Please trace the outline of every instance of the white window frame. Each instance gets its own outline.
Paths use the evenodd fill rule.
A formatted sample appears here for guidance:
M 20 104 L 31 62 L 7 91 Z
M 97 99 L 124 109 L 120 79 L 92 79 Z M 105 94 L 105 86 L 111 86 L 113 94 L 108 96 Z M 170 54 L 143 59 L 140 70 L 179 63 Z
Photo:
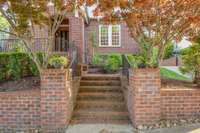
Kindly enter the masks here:
M 108 25 L 108 45 L 107 46 L 103 45 L 101 45 L 101 27 L 105 25 L 99 25 L 99 47 L 121 47 L 121 25 Z M 117 26 L 119 29 L 119 45 L 112 45 L 112 28 L 113 26 Z

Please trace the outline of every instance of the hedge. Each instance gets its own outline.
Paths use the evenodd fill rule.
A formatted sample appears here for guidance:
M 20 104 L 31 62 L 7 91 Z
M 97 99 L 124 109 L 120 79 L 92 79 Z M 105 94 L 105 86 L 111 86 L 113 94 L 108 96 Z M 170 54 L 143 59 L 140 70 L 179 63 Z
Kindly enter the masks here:
M 117 72 L 120 68 L 122 65 L 122 59 L 121 54 L 111 53 L 113 54 L 103 54 L 105 55 L 96 54 L 92 59 L 92 65 L 94 66 L 98 66 L 103 68 L 105 72 L 111 73 L 113 72 Z
M 26 53 L 12 52 L 14 53 L 0 53 L 0 83 L 1 81 L 10 80 L 15 80 L 19 79 L 23 77 L 30 76 L 36 76 L 38 75 L 38 71 L 36 66 L 33 62 L 28 56 Z

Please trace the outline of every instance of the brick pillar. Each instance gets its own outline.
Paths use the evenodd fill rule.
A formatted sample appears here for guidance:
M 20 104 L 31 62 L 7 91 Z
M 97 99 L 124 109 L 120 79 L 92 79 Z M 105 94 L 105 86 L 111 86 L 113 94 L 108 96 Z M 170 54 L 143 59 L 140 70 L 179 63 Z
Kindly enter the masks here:
M 138 69 L 131 71 L 133 72 L 130 76 L 129 81 L 130 85 L 128 95 L 128 107 L 131 117 L 132 122 L 135 127 L 137 127 L 141 125 L 149 125 L 154 124 L 160 120 L 161 111 L 160 106 L 161 101 L 160 90 L 161 86 L 160 73 L 159 69 Z
M 71 75 L 68 70 L 54 69 L 50 69 L 46 70 L 43 70 L 42 74 L 41 75 L 41 122 L 42 132 L 45 133 L 53 133 L 58 131 L 61 132 L 66 128 L 69 122 L 71 115 L 72 110 L 71 107 L 72 101 L 70 100 L 71 94 L 70 89 L 71 91 L 71 84 L 70 79 L 71 81 Z
M 74 44 L 78 49 L 78 58 L 79 62 L 83 62 L 84 58 L 85 47 L 84 44 L 85 46 L 84 41 L 84 20 L 81 18 L 72 16 L 70 17 L 69 18 L 69 36 L 70 42 L 74 42 L 76 44 Z

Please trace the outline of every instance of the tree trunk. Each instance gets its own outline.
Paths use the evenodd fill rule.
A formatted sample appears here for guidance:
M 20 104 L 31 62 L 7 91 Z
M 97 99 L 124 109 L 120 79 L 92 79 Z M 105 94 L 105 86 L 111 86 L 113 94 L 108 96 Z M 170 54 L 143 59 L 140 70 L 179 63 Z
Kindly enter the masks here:
M 194 83 L 198 85 L 199 87 L 200 85 L 200 72 L 195 72 L 194 81 Z

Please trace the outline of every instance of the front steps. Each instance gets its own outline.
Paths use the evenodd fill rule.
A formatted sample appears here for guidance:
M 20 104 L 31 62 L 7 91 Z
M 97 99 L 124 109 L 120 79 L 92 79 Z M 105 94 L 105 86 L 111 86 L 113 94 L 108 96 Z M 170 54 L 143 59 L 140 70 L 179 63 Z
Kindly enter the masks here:
M 125 124 L 130 124 L 129 116 L 127 108 L 124 99 L 123 92 L 121 91 L 121 87 L 120 76 L 118 75 L 111 75 L 93 74 L 89 74 L 87 75 L 82 77 L 80 84 L 80 87 L 77 99 L 77 105 L 74 112 L 72 120 L 72 124 Z

